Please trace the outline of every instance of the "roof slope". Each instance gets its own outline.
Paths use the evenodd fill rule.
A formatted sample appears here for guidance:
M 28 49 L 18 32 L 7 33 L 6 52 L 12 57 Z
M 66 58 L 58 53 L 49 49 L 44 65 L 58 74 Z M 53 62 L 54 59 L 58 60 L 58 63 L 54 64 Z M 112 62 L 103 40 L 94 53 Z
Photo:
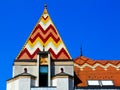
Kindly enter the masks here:
M 36 56 L 38 52 L 43 51 L 43 45 L 45 50 L 50 52 L 52 59 L 71 59 L 71 57 L 62 40 L 58 32 L 57 31 L 57 30 L 52 21 L 48 13 L 46 6 L 45 7 L 42 15 L 32 32 L 29 37 L 24 46 L 18 55 L 16 59 L 20 59 L 18 60 L 25 59 L 34 59 L 38 58 Z
M 77 78 L 76 77 L 75 82 L 78 82 L 74 84 L 76 84 L 76 86 L 81 86 L 83 87 L 88 86 L 88 80 L 112 80 L 115 86 L 120 86 L 120 78 L 119 80 L 120 76 L 120 60 L 93 60 L 83 56 L 81 56 L 77 58 L 74 61 L 74 66 L 75 74 Z
M 117 64 L 120 68 L 120 60 L 93 60 L 83 56 L 81 56 L 77 58 L 74 60 L 74 64 L 75 63 L 81 66 L 87 66 L 85 65 L 95 66 L 93 65 L 101 66 L 99 65 L 106 66 L 107 64 L 107 66 L 112 65 L 117 66 Z M 110 65 L 108 65 L 108 64 L 109 64 Z

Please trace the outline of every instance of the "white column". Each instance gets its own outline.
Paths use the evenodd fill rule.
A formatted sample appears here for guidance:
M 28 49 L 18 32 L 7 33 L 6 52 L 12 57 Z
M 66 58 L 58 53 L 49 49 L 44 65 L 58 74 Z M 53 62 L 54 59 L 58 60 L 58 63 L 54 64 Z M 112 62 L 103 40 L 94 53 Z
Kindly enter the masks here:
M 37 75 L 36 86 L 39 86 L 39 67 L 40 57 L 38 53 L 37 58 Z
M 48 86 L 51 86 L 51 63 L 50 54 L 48 52 Z

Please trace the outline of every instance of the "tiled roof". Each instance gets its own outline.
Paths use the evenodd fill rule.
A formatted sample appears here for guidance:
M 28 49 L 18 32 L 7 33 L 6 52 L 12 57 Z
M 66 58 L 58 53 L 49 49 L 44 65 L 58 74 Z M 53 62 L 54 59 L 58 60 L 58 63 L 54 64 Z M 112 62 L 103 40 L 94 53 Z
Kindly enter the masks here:
M 83 56 L 81 56 L 77 58 L 74 61 L 74 66 L 75 74 L 77 78 L 76 80 L 75 78 L 75 82 L 79 80 L 81 80 L 75 85 L 78 86 L 88 86 L 87 81 L 90 80 L 111 80 L 113 81 L 115 86 L 120 86 L 120 60 L 93 60 Z
M 101 64 L 102 65 L 111 64 L 116 65 L 120 64 L 120 60 L 93 60 L 84 56 L 81 56 L 77 58 L 74 60 L 74 64 L 75 63 L 79 65 L 82 65 L 86 63 L 90 65 Z
M 52 21 L 49 15 L 46 7 L 45 7 L 42 15 L 32 32 L 29 37 L 22 49 L 18 55 L 16 59 L 20 59 L 18 60 L 25 59 L 34 59 L 38 58 L 36 56 L 38 52 L 43 51 L 43 45 L 45 50 L 45 51 L 49 51 L 51 55 L 52 59 L 71 59 L 71 57 L 61 38 L 58 32 L 57 31 L 57 30 Z

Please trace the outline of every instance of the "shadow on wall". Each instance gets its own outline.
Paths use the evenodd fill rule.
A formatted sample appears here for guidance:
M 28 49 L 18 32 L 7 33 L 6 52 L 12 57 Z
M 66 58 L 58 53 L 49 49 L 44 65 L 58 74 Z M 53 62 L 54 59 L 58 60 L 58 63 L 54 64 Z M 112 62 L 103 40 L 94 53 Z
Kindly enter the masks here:
M 74 71 L 74 86 L 77 86 L 77 84 L 83 83 L 82 82 L 78 77 Z

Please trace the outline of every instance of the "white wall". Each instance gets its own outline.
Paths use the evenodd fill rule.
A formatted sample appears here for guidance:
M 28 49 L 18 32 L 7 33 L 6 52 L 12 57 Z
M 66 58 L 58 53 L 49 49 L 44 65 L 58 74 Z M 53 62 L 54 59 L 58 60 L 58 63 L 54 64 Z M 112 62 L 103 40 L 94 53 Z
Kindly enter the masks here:
M 31 79 L 31 86 L 35 86 L 35 80 Z
M 57 86 L 57 79 L 53 79 L 52 82 L 52 86 Z
M 19 90 L 30 90 L 31 86 L 30 87 L 31 83 L 31 79 L 29 78 L 20 78 L 19 81 Z
M 68 76 L 57 76 L 55 77 L 54 77 L 52 81 L 52 85 L 57 87 L 57 90 L 74 90 L 74 82 L 73 78 L 72 78 Z
M 36 66 L 13 66 L 13 77 L 18 75 L 24 72 L 24 68 L 27 68 L 27 71 L 28 73 L 37 77 L 39 76 L 38 73 L 38 67 Z M 35 86 L 39 85 L 38 84 L 38 80 L 37 82 L 38 77 L 35 81 Z
M 37 70 L 37 66 L 13 66 L 13 77 L 20 74 L 24 72 L 24 68 L 27 68 L 27 72 L 35 76 L 37 76 L 38 71 Z
M 55 74 L 55 75 L 61 72 L 61 68 L 63 68 L 65 73 L 66 73 L 73 76 L 74 74 L 73 66 L 65 66 L 59 65 L 61 66 L 54 66 Z
M 69 78 L 57 78 L 57 90 L 69 90 L 68 83 L 69 85 L 68 79 Z
M 31 84 L 31 78 L 29 77 L 19 77 L 21 78 L 16 78 L 11 80 L 7 82 L 7 90 L 30 90 Z
M 18 84 L 19 86 L 19 80 L 16 80 L 12 82 L 7 82 L 7 90 L 19 90 L 18 86 L 19 88 Z

